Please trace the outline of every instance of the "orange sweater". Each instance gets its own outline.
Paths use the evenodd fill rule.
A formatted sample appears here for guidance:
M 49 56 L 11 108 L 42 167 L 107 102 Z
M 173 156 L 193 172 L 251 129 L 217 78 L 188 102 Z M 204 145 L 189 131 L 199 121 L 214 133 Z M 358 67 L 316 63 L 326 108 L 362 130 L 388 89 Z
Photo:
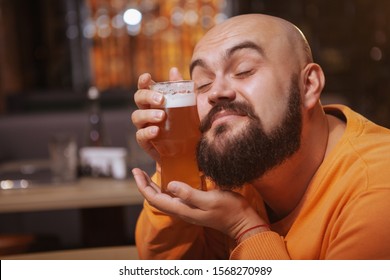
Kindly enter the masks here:
M 374 124 L 345 106 L 325 106 L 326 112 L 344 115 L 347 124 L 345 132 L 337 145 L 320 166 L 299 205 L 289 216 L 271 226 L 272 231 L 259 233 L 245 240 L 236 247 L 234 241 L 221 233 L 214 230 L 193 225 L 168 216 L 153 208 L 146 202 L 137 223 L 136 234 L 136 242 L 140 257 L 144 259 L 308 259 L 390 259 L 390 131 Z M 261 216 L 265 217 L 265 211 L 261 197 L 252 187 L 246 186 L 241 192 Z

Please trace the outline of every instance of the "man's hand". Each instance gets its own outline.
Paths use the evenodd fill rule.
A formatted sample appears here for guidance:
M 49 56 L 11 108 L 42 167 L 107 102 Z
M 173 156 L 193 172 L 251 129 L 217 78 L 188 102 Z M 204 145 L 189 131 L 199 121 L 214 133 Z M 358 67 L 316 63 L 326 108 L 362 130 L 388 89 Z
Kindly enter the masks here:
M 136 139 L 139 145 L 158 163 L 160 159 L 159 155 L 150 141 L 156 138 L 159 132 L 158 124 L 165 120 L 165 112 L 161 109 L 154 109 L 161 107 L 164 102 L 164 98 L 162 94 L 158 92 L 149 89 L 150 85 L 154 83 L 150 74 L 146 73 L 141 75 L 140 76 L 138 82 L 138 90 L 134 95 L 134 99 L 138 109 L 133 112 L 131 117 L 133 123 L 137 129 L 136 135 Z M 170 80 L 182 80 L 182 75 L 178 72 L 177 68 L 171 68 L 169 75 Z
M 217 189 L 206 191 L 197 190 L 182 182 L 173 181 L 168 184 L 168 190 L 173 196 L 161 192 L 160 188 L 152 182 L 148 175 L 138 168 L 133 169 L 133 174 L 139 190 L 148 202 L 152 206 L 169 215 L 178 217 L 189 223 L 199 225 L 216 229 L 228 235 L 232 238 L 236 238 L 243 231 L 256 225 L 265 223 L 254 210 L 240 194 L 230 191 L 224 191 Z

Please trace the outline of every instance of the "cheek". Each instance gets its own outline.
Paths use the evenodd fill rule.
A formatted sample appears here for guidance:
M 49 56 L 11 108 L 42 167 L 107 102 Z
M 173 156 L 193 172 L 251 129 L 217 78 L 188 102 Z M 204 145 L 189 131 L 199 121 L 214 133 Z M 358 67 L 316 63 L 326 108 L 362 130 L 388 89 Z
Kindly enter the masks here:
M 254 108 L 255 112 L 260 119 L 264 130 L 267 133 L 277 127 L 283 118 L 283 115 L 285 111 L 287 98 L 282 95 L 281 89 L 269 88 L 265 87 L 259 88 L 254 87 L 248 91 L 247 100 Z
M 201 120 L 207 115 L 207 114 L 211 108 L 211 106 L 208 102 L 206 95 L 198 95 L 197 98 L 197 109 L 200 121 Z

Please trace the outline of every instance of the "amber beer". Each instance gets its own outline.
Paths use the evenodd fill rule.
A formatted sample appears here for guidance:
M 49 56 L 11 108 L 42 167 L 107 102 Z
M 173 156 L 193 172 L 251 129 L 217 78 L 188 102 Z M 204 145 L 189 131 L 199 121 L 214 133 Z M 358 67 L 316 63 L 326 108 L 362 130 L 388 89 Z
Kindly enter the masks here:
M 166 119 L 160 126 L 160 131 L 158 137 L 153 142 L 153 144 L 160 155 L 161 173 L 161 188 L 164 193 L 169 182 L 174 180 L 186 183 L 194 188 L 203 189 L 203 185 L 197 164 L 195 150 L 200 137 L 199 124 L 199 119 L 196 104 L 196 98 L 194 92 L 194 85 L 192 81 L 179 81 L 175 82 L 169 82 L 157 83 L 151 86 L 151 89 L 158 91 L 164 94 L 165 100 L 163 109 L 166 113 Z

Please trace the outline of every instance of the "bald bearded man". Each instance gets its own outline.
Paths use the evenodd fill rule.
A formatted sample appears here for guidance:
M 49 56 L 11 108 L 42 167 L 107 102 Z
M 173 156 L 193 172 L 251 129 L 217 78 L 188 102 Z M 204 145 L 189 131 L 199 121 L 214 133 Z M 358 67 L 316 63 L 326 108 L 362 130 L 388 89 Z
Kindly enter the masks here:
M 140 257 L 146 259 L 390 259 L 390 176 L 388 170 L 390 163 L 390 131 L 371 122 L 347 107 L 340 105 L 322 106 L 319 100 L 325 81 L 321 67 L 313 61 L 309 45 L 300 30 L 285 20 L 265 15 L 252 14 L 234 17 L 211 29 L 196 45 L 190 67 L 191 78 L 195 81 L 198 112 L 201 122 L 202 137 L 198 145 L 197 156 L 199 167 L 208 179 L 207 191 L 200 191 L 180 182 L 172 182 L 167 186 L 173 196 L 162 193 L 159 188 L 159 156 L 150 141 L 158 135 L 158 123 L 164 120 L 164 112 L 150 107 L 163 103 L 160 93 L 148 90 L 152 80 L 149 74 L 140 75 L 135 101 L 139 108 L 132 115 L 132 120 L 137 129 L 137 142 L 157 161 L 157 170 L 152 179 L 140 169 L 134 169 L 133 174 L 139 189 L 145 198 L 144 208 L 138 220 L 136 231 L 136 241 Z M 180 75 L 174 67 L 169 74 L 171 79 L 181 79 Z

